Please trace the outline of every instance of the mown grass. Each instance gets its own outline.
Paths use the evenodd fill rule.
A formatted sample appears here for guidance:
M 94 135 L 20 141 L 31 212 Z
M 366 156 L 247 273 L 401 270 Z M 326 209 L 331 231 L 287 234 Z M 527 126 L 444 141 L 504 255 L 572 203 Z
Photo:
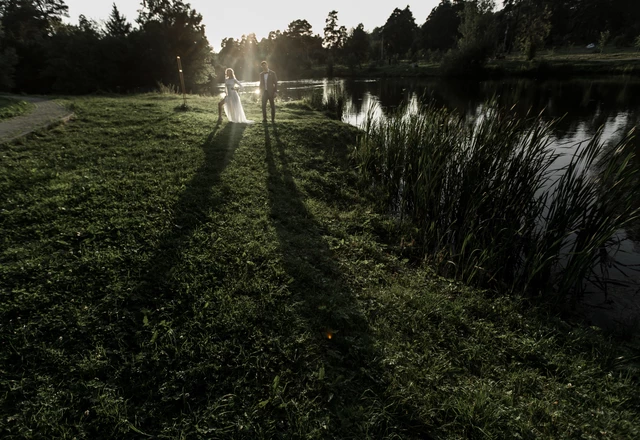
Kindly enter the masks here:
M 35 105 L 26 101 L 0 96 L 0 121 L 12 118 L 18 116 L 26 114 L 34 109 Z
M 569 325 L 520 300 L 469 289 L 402 260 L 408 244 L 394 232 L 393 220 L 375 210 L 375 202 L 357 185 L 358 177 L 347 157 L 358 133 L 353 128 L 296 105 L 278 107 L 277 125 L 215 125 L 217 99 L 189 97 L 189 111 L 180 110 L 180 97 L 147 95 L 123 98 L 95 97 L 68 100 L 77 117 L 66 125 L 1 149 L 0 169 L 0 432 L 3 438 L 342 438 L 346 439 L 503 438 L 636 438 L 640 433 L 637 357 L 620 343 L 592 328 Z M 249 119 L 260 120 L 259 107 L 251 102 L 246 107 Z

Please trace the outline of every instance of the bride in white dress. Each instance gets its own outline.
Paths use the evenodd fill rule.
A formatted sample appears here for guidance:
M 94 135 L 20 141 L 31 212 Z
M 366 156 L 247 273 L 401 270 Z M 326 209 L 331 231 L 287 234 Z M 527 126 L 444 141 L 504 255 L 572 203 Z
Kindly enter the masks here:
M 236 123 L 251 123 L 255 122 L 247 119 L 245 115 L 236 86 L 242 90 L 242 85 L 236 78 L 233 69 L 227 68 L 225 71 L 225 82 L 226 96 L 218 103 L 219 115 L 218 121 L 222 121 L 221 110 L 224 106 L 224 111 L 229 121 Z

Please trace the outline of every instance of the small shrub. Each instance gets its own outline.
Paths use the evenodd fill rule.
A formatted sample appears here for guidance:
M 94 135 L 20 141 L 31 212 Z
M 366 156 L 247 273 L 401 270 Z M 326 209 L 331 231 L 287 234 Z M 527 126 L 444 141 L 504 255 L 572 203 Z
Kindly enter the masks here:
M 627 47 L 629 44 L 629 40 L 623 35 L 619 35 L 612 39 L 612 43 L 614 47 L 619 48 Z
M 176 94 L 178 93 L 178 89 L 176 85 L 170 84 L 166 85 L 159 81 L 157 83 L 157 92 L 161 94 Z
M 316 90 L 310 95 L 304 98 L 304 103 L 308 105 L 312 109 L 325 112 L 331 117 L 338 120 L 341 120 L 345 110 L 348 98 L 344 92 L 335 89 L 327 95 L 326 100 L 321 90 Z
M 461 22 L 458 30 L 461 36 L 457 44 L 457 49 L 449 51 L 445 56 L 441 65 L 442 72 L 446 76 L 466 76 L 475 75 L 482 72 L 487 62 L 495 49 L 495 19 L 492 13 L 494 3 L 489 0 L 480 0 L 476 2 L 465 2 L 464 9 L 461 15 Z
M 314 90 L 311 94 L 307 96 L 303 99 L 304 103 L 313 109 L 318 110 L 323 110 L 323 94 L 321 90 Z
M 537 53 L 537 48 L 535 43 L 531 40 L 526 40 L 523 44 L 523 51 L 528 61 L 529 60 L 530 61 L 534 59 Z
M 433 63 L 438 63 L 442 62 L 443 58 L 443 54 L 442 51 L 438 50 L 428 50 L 425 55 L 425 56 L 426 61 Z
M 469 76 L 477 75 L 482 73 L 487 62 L 491 51 L 485 45 L 479 44 L 471 44 L 461 48 L 448 51 L 443 58 L 440 68 L 444 76 L 454 77 Z
M 550 18 L 551 14 L 549 8 L 540 9 L 530 2 L 525 8 L 525 18 L 520 24 L 518 32 L 517 42 L 522 52 L 526 57 L 529 62 L 534 59 L 539 49 L 544 48 L 544 43 L 551 30 Z
M 600 52 L 600 53 L 604 53 L 605 48 L 609 40 L 610 36 L 610 32 L 607 30 L 608 31 L 601 32 L 598 44 L 598 48 Z

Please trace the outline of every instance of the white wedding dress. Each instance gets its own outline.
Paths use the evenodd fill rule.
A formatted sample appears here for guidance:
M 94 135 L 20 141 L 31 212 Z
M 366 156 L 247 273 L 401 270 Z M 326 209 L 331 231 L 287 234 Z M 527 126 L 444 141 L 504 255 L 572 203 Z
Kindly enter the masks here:
M 227 117 L 230 122 L 239 123 L 252 123 L 255 121 L 247 120 L 245 115 L 241 101 L 238 93 L 235 89 L 236 84 L 242 89 L 240 82 L 233 78 L 227 78 L 225 81 L 226 95 L 224 105 L 224 110 Z

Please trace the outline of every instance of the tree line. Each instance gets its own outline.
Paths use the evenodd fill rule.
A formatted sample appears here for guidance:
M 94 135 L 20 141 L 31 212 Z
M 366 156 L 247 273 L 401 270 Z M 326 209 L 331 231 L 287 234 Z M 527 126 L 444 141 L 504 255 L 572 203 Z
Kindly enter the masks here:
M 0 0 L 0 89 L 32 93 L 87 93 L 99 91 L 121 92 L 147 90 L 157 87 L 158 83 L 179 84 L 176 56 L 180 55 L 185 75 L 185 82 L 192 88 L 213 78 L 214 54 L 205 34 L 201 15 L 181 0 L 143 0 L 134 26 L 122 15 L 114 4 L 110 15 L 103 25 L 80 15 L 78 24 L 66 24 L 61 19 L 69 14 L 64 0 Z
M 101 25 L 81 15 L 77 24 L 65 24 L 61 19 L 69 14 L 64 0 L 0 0 L 0 90 L 33 93 L 88 93 L 98 91 L 122 92 L 151 90 L 161 85 L 179 84 L 176 56 L 181 56 L 188 91 L 202 92 L 211 88 L 222 75 L 224 68 L 233 67 L 240 79 L 254 79 L 259 61 L 267 58 L 283 78 L 298 76 L 321 66 L 330 76 L 334 65 L 339 64 L 354 68 L 369 64 L 391 64 L 406 60 L 413 62 L 425 59 L 442 63 L 444 73 L 452 75 L 473 72 L 490 57 L 520 52 L 533 60 L 540 49 L 593 44 L 602 49 L 609 43 L 620 47 L 640 45 L 640 2 L 636 0 L 504 0 L 498 11 L 494 0 L 442 0 L 431 12 L 422 25 L 418 25 L 410 7 L 394 9 L 384 24 L 368 32 L 362 23 L 349 30 L 340 24 L 337 10 L 329 11 L 322 34 L 316 33 L 306 19 L 293 20 L 284 31 L 275 30 L 259 41 L 255 34 L 222 39 L 220 52 L 215 54 L 206 37 L 201 15 L 182 0 L 143 0 L 134 25 L 119 12 L 115 4 L 108 19 Z

